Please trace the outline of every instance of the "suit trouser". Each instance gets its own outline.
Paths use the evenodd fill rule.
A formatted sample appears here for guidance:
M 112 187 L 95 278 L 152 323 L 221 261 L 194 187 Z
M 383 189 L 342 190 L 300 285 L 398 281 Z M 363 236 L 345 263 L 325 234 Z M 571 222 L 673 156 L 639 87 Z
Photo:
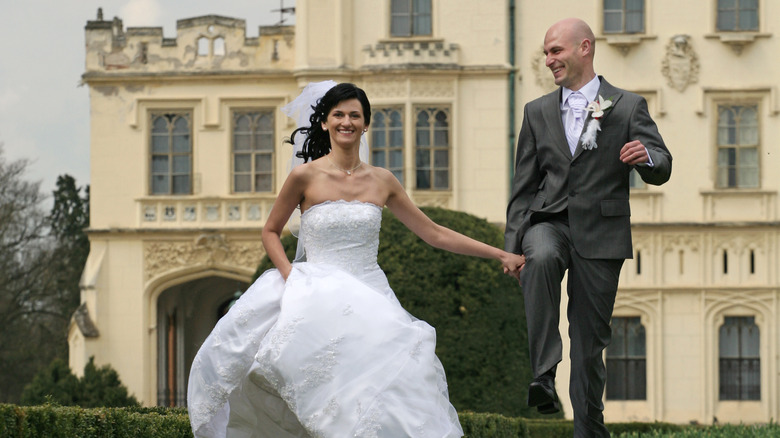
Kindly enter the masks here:
M 564 274 L 568 268 L 567 292 L 569 297 L 567 312 L 569 326 L 571 371 L 570 384 L 570 394 L 574 416 L 574 437 L 608 437 L 609 433 L 604 425 L 602 396 L 604 392 L 606 373 L 602 355 L 611 338 L 610 323 L 623 259 L 584 259 L 574 249 L 567 221 L 551 217 L 548 221 L 534 224 L 525 232 L 522 244 L 523 253 L 526 257 L 526 264 L 521 273 L 521 280 L 527 318 L 531 365 L 534 377 L 538 377 L 557 366 L 562 359 L 562 347 L 559 329 L 561 285 Z

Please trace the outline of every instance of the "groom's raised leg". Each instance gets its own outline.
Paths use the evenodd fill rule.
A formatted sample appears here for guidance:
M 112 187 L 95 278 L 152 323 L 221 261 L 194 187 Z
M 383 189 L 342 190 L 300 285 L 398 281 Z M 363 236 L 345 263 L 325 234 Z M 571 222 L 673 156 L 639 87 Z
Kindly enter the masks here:
M 569 261 L 569 243 L 564 226 L 551 222 L 542 222 L 531 226 L 525 234 L 521 248 L 526 258 L 526 263 L 521 273 L 521 281 L 524 300 L 530 351 L 530 358 L 534 378 L 539 378 L 546 372 L 554 368 L 562 359 L 562 344 L 559 330 L 561 287 L 561 282 Z

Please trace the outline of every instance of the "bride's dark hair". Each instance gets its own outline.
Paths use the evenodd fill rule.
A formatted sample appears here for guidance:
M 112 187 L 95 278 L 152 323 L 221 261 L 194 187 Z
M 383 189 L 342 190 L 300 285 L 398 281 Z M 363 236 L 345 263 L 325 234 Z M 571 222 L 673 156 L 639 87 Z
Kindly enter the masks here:
M 314 110 L 309 120 L 311 126 L 299 128 L 292 132 L 290 138 L 284 141 L 293 144 L 296 135 L 300 134 L 305 136 L 301 151 L 296 154 L 297 158 L 302 158 L 305 162 L 316 159 L 328 154 L 331 149 L 329 133 L 321 128 L 321 124 L 325 121 L 330 110 L 340 102 L 351 99 L 356 99 L 361 103 L 366 127 L 370 124 L 371 111 L 369 102 L 365 92 L 358 87 L 351 83 L 340 83 L 328 90 L 322 98 L 311 108 Z

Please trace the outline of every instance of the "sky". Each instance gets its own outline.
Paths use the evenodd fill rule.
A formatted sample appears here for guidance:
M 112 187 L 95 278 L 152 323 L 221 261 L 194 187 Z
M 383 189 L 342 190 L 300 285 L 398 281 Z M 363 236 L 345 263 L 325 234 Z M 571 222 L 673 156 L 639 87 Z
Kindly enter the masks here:
M 295 6 L 293 0 L 0 0 L 0 129 L 0 142 L 6 162 L 25 159 L 30 161 L 24 179 L 41 183 L 41 191 L 49 196 L 54 189 L 57 177 L 64 174 L 72 175 L 80 187 L 89 183 L 89 99 L 87 87 L 80 84 L 85 65 L 84 28 L 88 20 L 96 20 L 98 7 L 102 7 L 104 19 L 109 20 L 116 16 L 122 19 L 125 27 L 162 27 L 165 38 L 176 37 L 176 20 L 212 14 L 245 20 L 247 37 L 258 36 L 258 26 L 277 24 L 280 19 L 278 8 Z M 294 18 L 288 15 L 285 24 L 294 24 Z

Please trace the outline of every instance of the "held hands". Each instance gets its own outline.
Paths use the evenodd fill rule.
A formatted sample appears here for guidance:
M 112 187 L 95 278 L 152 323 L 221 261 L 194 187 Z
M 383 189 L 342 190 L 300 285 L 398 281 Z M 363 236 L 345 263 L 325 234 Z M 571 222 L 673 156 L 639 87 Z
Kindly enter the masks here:
M 639 140 L 635 140 L 625 144 L 620 151 L 620 159 L 624 164 L 633 165 L 649 162 L 649 158 L 648 153 L 644 145 Z
M 505 251 L 501 258 L 504 273 L 512 276 L 519 280 L 520 273 L 524 266 L 526 261 L 525 256 L 506 252 Z

